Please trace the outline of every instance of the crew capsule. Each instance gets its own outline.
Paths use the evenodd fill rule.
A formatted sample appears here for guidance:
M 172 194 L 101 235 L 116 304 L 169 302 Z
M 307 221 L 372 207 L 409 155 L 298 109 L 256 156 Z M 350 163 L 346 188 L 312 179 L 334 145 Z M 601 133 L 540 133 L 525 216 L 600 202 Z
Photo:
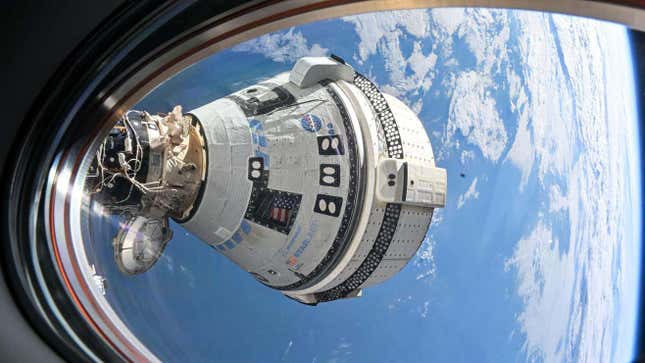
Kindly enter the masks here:
M 91 182 L 96 197 L 113 212 L 124 215 L 123 230 L 115 239 L 115 258 L 124 273 L 132 274 L 144 272 L 158 259 L 171 235 L 167 220 L 172 218 L 197 237 L 253 275 L 258 281 L 302 303 L 311 304 L 361 295 L 362 289 L 383 282 L 401 270 L 417 251 L 429 227 L 434 208 L 444 207 L 447 188 L 446 170 L 436 167 L 430 142 L 418 117 L 398 99 L 383 93 L 369 80 L 339 58 L 335 57 L 302 57 L 291 70 L 185 113 L 178 106 L 168 115 L 150 115 L 144 111 L 128 113 L 128 121 L 119 123 L 121 142 L 112 142 L 113 150 L 98 152 L 95 163 L 106 174 L 126 174 L 118 179 L 120 184 L 108 187 L 95 180 Z M 116 204 L 106 196 L 136 190 Z M 146 165 L 145 170 L 134 171 L 136 165 Z M 117 161 L 110 164 L 107 156 Z

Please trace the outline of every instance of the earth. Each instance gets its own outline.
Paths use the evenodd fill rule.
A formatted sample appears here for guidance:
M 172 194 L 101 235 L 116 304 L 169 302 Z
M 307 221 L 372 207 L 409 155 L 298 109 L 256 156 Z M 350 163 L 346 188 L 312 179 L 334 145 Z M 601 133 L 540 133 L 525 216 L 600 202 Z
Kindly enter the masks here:
M 446 208 L 438 211 L 418 253 L 403 271 L 387 282 L 365 291 L 362 297 L 309 307 L 295 302 L 266 287 L 177 225 L 162 260 L 146 274 L 133 277 L 121 275 L 114 264 L 109 234 L 93 243 L 97 271 L 106 278 L 108 300 L 134 333 L 163 361 L 292 362 L 378 362 L 629 361 L 633 354 L 636 332 L 640 261 L 640 151 L 631 46 L 627 30 L 623 26 L 581 18 L 524 11 L 476 9 L 439 9 L 373 13 L 316 22 L 268 34 L 212 55 L 159 86 L 135 107 L 150 112 L 168 112 L 175 104 L 189 110 L 288 69 L 302 56 L 337 54 L 377 84 L 385 92 L 400 98 L 418 114 L 428 132 L 439 166 L 448 170 L 449 191 Z

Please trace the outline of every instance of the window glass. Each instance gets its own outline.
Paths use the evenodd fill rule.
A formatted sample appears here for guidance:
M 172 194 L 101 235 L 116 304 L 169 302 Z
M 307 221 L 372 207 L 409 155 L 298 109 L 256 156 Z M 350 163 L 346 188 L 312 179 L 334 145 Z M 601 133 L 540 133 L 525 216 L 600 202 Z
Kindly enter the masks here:
M 88 167 L 85 193 L 91 197 L 82 214 L 83 246 L 96 292 L 149 351 L 163 361 L 314 362 L 331 361 L 630 361 L 635 344 L 640 263 L 641 221 L 639 119 L 630 31 L 620 25 L 583 18 L 527 11 L 454 8 L 370 13 L 315 22 L 267 34 L 219 52 L 173 76 L 141 100 L 112 130 Z M 368 179 L 367 153 L 381 142 L 395 172 L 386 172 L 382 188 L 392 188 L 392 205 L 424 198 L 412 191 L 424 189 L 413 175 L 427 175 L 428 159 L 447 172 L 445 208 L 375 208 L 378 222 L 369 247 L 386 238 L 390 215 L 398 229 L 422 230 L 419 240 L 409 239 L 400 251 L 371 249 L 357 251 L 357 266 L 370 258 L 390 263 L 364 269 L 375 284 L 362 290 L 342 290 L 344 299 L 332 300 L 332 292 L 299 302 L 268 286 L 296 284 L 314 274 L 326 276 L 347 251 L 344 244 L 359 227 L 362 202 L 375 196 L 360 188 Z M 324 81 L 306 94 L 274 77 L 291 70 L 302 57 L 329 57 L 333 54 L 368 80 L 353 89 L 363 108 L 376 110 L 384 101 L 396 118 L 400 138 L 428 137 L 432 150 L 412 151 L 404 139 L 401 159 L 386 116 L 371 115 L 384 136 L 365 142 L 366 132 L 354 123 L 352 100 L 342 89 Z M 140 175 L 166 177 L 165 160 L 172 160 L 175 187 L 186 193 L 156 192 L 158 185 L 141 183 Z M 243 182 L 230 186 L 231 194 L 203 191 L 200 183 L 225 183 L 239 177 Z M 320 239 L 328 244 L 316 258 L 319 271 L 308 270 L 305 261 Z M 210 222 L 191 223 L 204 203 L 212 203 Z M 155 205 L 141 218 L 141 198 L 155 199 Z M 406 130 L 402 118 L 419 118 L 422 127 Z M 206 124 L 202 118 L 207 111 L 219 114 L 219 124 Z M 253 155 L 249 159 L 240 150 L 248 136 Z M 339 283 L 361 278 L 358 272 L 337 277 Z M 286 263 L 278 269 L 270 262 L 282 253 Z M 274 246 L 273 233 L 284 236 L 284 245 Z M 171 146 L 159 149 L 160 132 Z M 199 109 L 218 99 L 217 110 Z M 236 111 L 243 115 L 245 124 L 236 124 Z M 243 257 L 234 254 L 238 248 L 246 248 Z M 315 182 L 304 185 L 310 171 Z M 227 220 L 238 213 L 241 222 Z M 228 144 L 215 138 L 226 134 Z M 303 174 L 290 174 L 295 165 Z M 294 117 L 290 106 L 303 114 Z

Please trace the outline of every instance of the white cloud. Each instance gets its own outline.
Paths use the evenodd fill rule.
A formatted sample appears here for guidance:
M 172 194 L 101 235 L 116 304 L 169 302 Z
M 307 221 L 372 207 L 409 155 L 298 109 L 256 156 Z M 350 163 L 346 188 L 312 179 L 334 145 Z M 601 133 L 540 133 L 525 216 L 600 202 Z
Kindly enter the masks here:
M 549 27 L 548 14 L 517 12 L 519 27 L 519 57 L 524 60 L 522 72 L 525 78 L 523 86 L 511 83 L 510 97 L 519 114 L 519 125 L 516 137 L 507 158 L 512 163 L 519 168 L 522 174 L 522 189 L 534 167 L 537 167 L 538 180 L 543 183 L 546 175 L 567 176 L 566 171 L 572 167 L 572 160 L 569 156 L 574 152 L 577 136 L 573 121 L 584 113 L 599 118 L 603 115 L 598 108 L 601 102 L 591 102 L 590 94 L 576 91 L 570 82 L 582 84 L 597 93 L 598 89 L 589 79 L 574 77 L 586 77 L 585 72 L 595 72 L 582 66 L 597 68 L 599 64 L 592 64 L 594 58 L 585 52 L 580 52 L 582 45 L 566 44 L 565 34 L 560 35 L 561 49 L 566 58 L 575 58 L 576 65 L 562 66 L 553 32 Z M 577 98 L 589 101 L 586 110 L 576 103 Z M 604 80 L 596 79 L 595 82 L 604 83 Z M 567 77 L 567 72 L 577 72 Z
M 442 8 L 438 9 L 434 9 L 431 11 L 431 15 L 435 23 L 441 27 L 441 29 L 449 35 L 452 35 L 465 20 L 465 9 L 461 8 Z
M 566 331 L 569 318 L 571 298 L 570 293 L 574 287 L 574 281 L 564 277 L 573 275 L 573 261 L 568 260 L 567 256 L 561 257 L 559 253 L 559 242 L 555 240 L 551 230 L 541 221 L 532 232 L 517 243 L 512 259 L 506 262 L 506 269 L 515 268 L 518 281 L 517 293 L 523 299 L 525 307 L 518 317 L 519 322 L 523 331 L 527 336 L 524 348 L 528 356 L 538 355 L 546 361 L 562 361 L 564 357 L 557 352 L 557 348 Z
M 510 37 L 510 29 L 508 15 L 508 11 L 489 9 L 472 9 L 443 8 L 430 11 L 433 22 L 438 26 L 430 28 L 434 39 L 442 44 L 443 54 L 447 60 L 446 65 L 456 65 L 457 61 L 452 55 L 453 37 L 464 40 L 468 47 L 475 57 L 478 71 L 486 73 L 493 71 L 499 71 L 499 67 L 507 60 L 508 41 Z
M 383 91 L 395 96 L 405 98 L 417 114 L 421 109 L 422 103 L 417 101 L 416 105 L 409 101 L 411 96 L 417 96 L 431 88 L 435 75 L 434 70 L 438 56 L 430 49 L 423 49 L 422 43 L 418 40 L 428 36 L 429 16 L 427 10 L 411 10 L 409 11 L 385 12 L 365 14 L 343 18 L 343 20 L 354 25 L 355 30 L 359 37 L 358 54 L 354 59 L 358 64 L 362 64 L 372 56 L 377 54 L 382 57 L 388 76 L 388 82 L 380 87 Z M 411 55 L 406 58 L 401 49 L 401 41 L 410 39 L 414 42 Z
M 324 56 L 328 54 L 329 50 L 320 46 L 319 44 L 314 44 L 310 47 L 306 39 L 302 34 L 292 28 L 286 31 L 273 33 L 261 36 L 240 44 L 232 48 L 233 51 L 240 51 L 256 53 L 260 54 L 277 62 L 293 62 L 302 57 L 307 56 Z
M 195 282 L 196 280 L 194 275 L 192 271 L 182 264 L 179 265 L 179 270 L 185 279 L 187 283 L 191 288 L 195 288 Z
M 464 136 L 469 143 L 478 147 L 484 156 L 494 162 L 499 159 L 506 145 L 507 137 L 503 122 L 498 113 L 495 100 L 491 95 L 489 88 L 492 83 L 489 76 L 472 71 L 460 73 L 456 80 L 453 94 L 450 101 L 448 120 L 446 131 L 445 144 L 454 144 L 454 136 L 458 133 Z
M 422 319 L 423 318 L 424 319 L 428 317 L 429 303 L 429 301 L 425 301 L 423 305 L 423 309 L 420 315 Z
M 282 359 L 280 360 L 285 361 L 293 345 L 293 340 L 290 340 L 284 352 L 283 351 Z
M 404 305 L 411 303 L 413 299 L 411 295 L 406 297 L 401 297 L 397 298 L 387 306 L 388 310 L 392 311 L 393 310 L 398 309 Z
M 475 156 L 474 152 L 471 150 L 464 150 L 461 152 L 460 161 L 462 165 L 463 165 L 470 161 L 474 160 Z
M 416 280 L 426 280 L 430 281 L 436 276 L 436 265 L 434 257 L 434 250 L 436 243 L 433 237 L 433 230 L 437 227 L 432 227 L 439 225 L 443 219 L 441 209 L 435 209 L 429 230 L 413 259 L 412 263 L 419 271 L 416 276 Z
M 487 74 L 491 72 L 498 72 L 500 66 L 507 58 L 507 45 L 510 34 L 510 28 L 508 18 L 508 12 L 504 11 L 488 9 L 466 9 L 467 16 L 459 28 L 458 34 L 464 38 L 469 48 L 474 55 L 477 61 L 478 70 Z
M 337 347 L 330 352 L 333 358 L 329 361 L 337 361 L 336 359 L 340 357 L 342 358 L 346 358 L 352 354 L 351 348 L 352 344 L 348 342 L 347 341 L 345 337 L 341 337 L 341 341 Z
M 490 9 L 447 9 L 434 9 L 430 12 L 434 26 L 430 30 L 434 44 L 438 43 L 442 46 L 435 51 L 443 59 L 447 59 L 443 64 L 448 67 L 448 73 L 443 76 L 441 85 L 447 96 L 451 98 L 450 113 L 441 146 L 437 154 L 440 158 L 449 152 L 454 152 L 458 146 L 453 138 L 458 132 L 467 137 L 468 142 L 480 150 L 483 156 L 496 163 L 506 148 L 507 134 L 502 121 L 499 116 L 495 99 L 491 95 L 496 93 L 499 86 L 491 77 L 499 72 L 501 67 L 508 63 L 508 55 L 510 32 L 509 12 Z M 455 41 L 464 42 L 477 61 L 473 68 L 455 69 L 458 63 L 453 54 L 453 45 Z
M 476 188 L 477 188 L 477 181 L 478 181 L 477 177 L 475 177 L 466 192 L 458 197 L 457 205 L 457 209 L 460 209 L 468 200 L 472 199 L 476 199 L 479 197 L 479 193 Z
M 563 194 L 560 187 L 556 184 L 551 184 L 549 191 L 549 212 L 554 213 L 561 211 L 565 211 L 568 207 L 568 202 L 567 198 Z
M 399 40 L 400 34 L 396 32 L 390 34 L 385 38 L 389 41 L 381 43 L 379 47 L 380 51 L 384 56 L 385 64 L 389 77 L 389 82 L 381 87 L 383 91 L 398 97 L 407 96 L 417 96 L 431 88 L 435 74 L 433 71 L 436 64 L 437 56 L 431 52 L 426 55 L 423 52 L 421 43 L 415 42 L 413 46 L 413 51 L 409 58 L 405 59 L 400 49 Z M 406 76 L 406 71 L 409 67 L 412 71 L 412 74 Z
M 392 35 L 402 29 L 406 30 L 408 33 L 418 38 L 422 38 L 427 35 L 429 24 L 429 16 L 426 10 L 418 9 L 420 10 L 413 10 L 371 13 L 341 18 L 342 20 L 354 24 L 356 32 L 360 39 L 359 46 L 359 63 L 366 61 L 370 56 L 376 54 L 378 44 L 382 39 Z
M 529 120 L 528 112 L 525 107 L 520 114 L 517 131 L 511 147 L 505 159 L 515 165 L 521 171 L 521 178 L 519 187 L 519 191 L 523 191 L 526 184 L 532 171 L 535 158 L 535 152 L 532 139 L 534 138 L 528 124 Z
M 174 272 L 174 268 L 175 266 L 174 262 L 173 257 L 168 254 L 170 253 L 163 253 L 159 259 L 160 260 L 156 263 L 159 264 L 163 264 L 171 273 Z

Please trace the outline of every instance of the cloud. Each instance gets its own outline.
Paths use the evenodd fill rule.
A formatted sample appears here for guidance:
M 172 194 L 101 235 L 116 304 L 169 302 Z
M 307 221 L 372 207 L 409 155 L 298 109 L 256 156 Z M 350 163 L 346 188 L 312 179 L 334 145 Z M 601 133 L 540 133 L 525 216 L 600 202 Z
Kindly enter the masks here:
M 473 160 L 475 159 L 475 155 L 473 151 L 471 150 L 464 150 L 461 152 L 460 161 L 462 165 L 464 165 L 468 162 Z
M 432 18 L 437 25 L 448 35 L 452 35 L 459 27 L 465 20 L 465 9 L 459 8 L 443 8 L 441 9 L 432 9 L 431 14 Z
M 467 15 L 459 26 L 458 35 L 464 39 L 470 50 L 474 55 L 477 61 L 477 67 L 479 71 L 488 74 L 492 71 L 496 73 L 500 70 L 500 66 L 506 61 L 507 57 L 508 42 L 510 34 L 510 29 L 508 16 L 508 12 L 504 11 L 488 9 L 468 9 L 465 11 Z
M 175 266 L 174 262 L 173 257 L 168 254 L 170 253 L 163 253 L 159 259 L 158 264 L 162 264 L 166 267 L 169 272 L 174 272 L 174 266 Z
M 560 187 L 556 184 L 552 184 L 549 189 L 549 212 L 553 213 L 561 211 L 565 211 L 569 208 L 567 197 L 563 195 Z
M 420 315 L 422 319 L 423 318 L 424 319 L 428 317 L 429 303 L 429 301 L 425 301 L 423 305 L 423 309 Z
M 478 181 L 477 177 L 475 177 L 466 192 L 458 197 L 457 205 L 457 209 L 460 209 L 468 200 L 473 199 L 477 199 L 479 196 L 479 192 L 476 190 L 477 186 L 477 181 Z
M 444 143 L 455 145 L 455 135 L 460 134 L 471 144 L 477 147 L 485 157 L 494 162 L 498 160 L 505 148 L 507 140 L 507 134 L 503 122 L 498 113 L 495 100 L 490 93 L 492 82 L 488 76 L 474 71 L 468 71 L 460 74 L 455 81 L 455 87 L 450 102 L 447 128 Z
M 510 31 L 509 12 L 504 10 L 484 9 L 446 9 L 433 9 L 430 13 L 433 25 L 430 30 L 434 44 L 442 44 L 435 52 L 443 59 L 447 59 L 443 65 L 447 68 L 442 76 L 441 87 L 446 96 L 450 98 L 450 111 L 443 136 L 437 153 L 438 159 L 445 158 L 446 154 L 458 151 L 460 146 L 455 137 L 461 134 L 474 149 L 480 151 L 486 158 L 495 163 L 500 159 L 505 150 L 508 136 L 498 111 L 498 106 L 494 97 L 501 86 L 497 80 L 493 81 L 491 77 L 509 63 L 508 59 Z M 457 69 L 458 62 L 454 57 L 453 47 L 455 43 L 466 46 L 475 59 L 475 65 L 466 62 Z M 468 154 L 464 154 L 463 164 L 467 159 Z
M 377 47 L 382 40 L 388 40 L 388 42 L 397 41 L 402 29 L 417 38 L 423 38 L 427 35 L 429 26 L 429 15 L 425 9 L 400 11 L 372 13 L 345 17 L 341 20 L 354 24 L 356 32 L 360 40 L 358 47 L 359 56 L 356 60 L 361 64 L 365 61 L 372 55 L 376 54 Z
M 347 342 L 343 342 L 339 344 L 338 349 L 347 349 L 351 347 L 351 344 Z
M 195 284 L 196 280 L 194 275 L 192 271 L 188 268 L 182 264 L 181 265 L 180 263 L 179 268 L 180 273 L 184 276 L 188 284 L 191 288 L 195 288 Z
M 433 9 L 430 13 L 433 25 L 431 29 L 432 37 L 443 45 L 442 56 L 447 59 L 445 65 L 456 65 L 457 61 L 453 56 L 452 46 L 455 39 L 464 41 L 476 60 L 476 69 L 484 73 L 497 72 L 508 59 L 508 41 L 510 37 L 510 31 L 509 12 L 505 10 L 485 9 L 473 9 L 441 8 Z
M 413 300 L 412 296 L 409 296 L 405 297 L 401 297 L 397 298 L 386 307 L 391 311 L 397 309 L 400 307 L 409 303 Z
M 430 89 L 435 75 L 433 71 L 436 64 L 437 56 L 433 53 L 424 54 L 420 43 L 416 41 L 413 45 L 413 50 L 411 55 L 406 59 L 401 52 L 399 41 L 400 33 L 395 32 L 387 36 L 388 41 L 383 43 L 379 48 L 384 57 L 386 70 L 388 71 L 389 78 L 389 82 L 381 86 L 384 92 L 398 97 L 417 96 Z M 413 71 L 408 75 L 407 69 Z
M 434 70 L 438 56 L 430 49 L 424 49 L 421 39 L 425 38 L 428 34 L 429 26 L 429 16 L 428 11 L 421 9 L 405 11 L 373 13 L 347 17 L 342 19 L 354 25 L 355 30 L 359 37 L 358 53 L 355 57 L 355 61 L 360 65 L 367 61 L 372 55 L 379 55 L 383 61 L 388 77 L 388 82 L 380 86 L 383 91 L 392 95 L 406 99 L 416 113 L 421 112 L 422 102 L 412 103 L 411 99 L 429 90 L 433 83 L 435 75 Z M 401 49 L 401 42 L 412 40 L 412 53 L 406 58 Z
M 523 191 L 526 184 L 532 171 L 535 158 L 535 152 L 533 144 L 533 136 L 528 124 L 529 120 L 528 112 L 525 107 L 520 114 L 518 122 L 518 126 L 514 140 L 505 160 L 510 162 L 518 168 L 521 172 L 521 178 L 519 187 L 519 191 Z
M 282 356 L 281 361 L 285 361 L 287 356 L 289 353 L 293 345 L 293 340 L 290 340 Z
M 318 44 L 314 44 L 310 47 L 307 40 L 300 31 L 295 31 L 293 27 L 286 31 L 267 34 L 240 44 L 232 48 L 233 51 L 244 52 L 248 52 L 260 54 L 277 62 L 294 62 L 298 59 L 305 56 L 325 56 L 329 53 L 328 49 L 322 47 Z
M 331 351 L 331 354 L 332 358 L 328 361 L 336 361 L 340 358 L 343 362 L 344 361 L 353 353 L 350 349 L 352 345 L 351 343 L 347 342 L 346 338 L 345 337 L 341 337 L 341 341 L 337 347 Z
M 588 67 L 599 67 L 598 58 L 592 59 L 593 54 L 589 53 L 587 57 L 581 57 L 580 49 L 592 50 L 585 46 L 577 44 L 564 33 L 556 32 L 550 27 L 549 14 L 540 14 L 517 12 L 519 27 L 519 56 L 523 60 L 523 69 L 519 70 L 525 79 L 521 85 L 516 81 L 515 72 L 511 72 L 511 84 L 510 95 L 513 105 L 519 112 L 519 125 L 516 137 L 506 159 L 521 170 L 522 176 L 522 189 L 535 166 L 539 182 L 544 184 L 545 176 L 552 175 L 565 178 L 572 165 L 571 156 L 578 137 L 573 120 L 582 120 L 585 115 L 604 115 L 603 102 L 591 102 L 592 98 L 600 96 L 598 87 L 605 82 L 598 78 L 601 68 L 592 69 Z M 559 61 L 562 52 L 564 62 Z M 585 108 L 580 107 L 586 99 Z M 581 24 L 574 22 L 574 28 Z
M 436 274 L 436 265 L 434 257 L 434 250 L 436 243 L 429 232 L 428 232 L 417 252 L 413 260 L 413 264 L 420 272 L 417 273 L 416 280 L 426 280 L 424 279 L 432 280 Z
M 570 278 L 573 274 L 573 264 L 568 257 L 560 256 L 558 250 L 558 242 L 544 222 L 540 222 L 529 235 L 518 241 L 512 259 L 507 260 L 505 265 L 506 271 L 514 267 L 518 281 L 517 292 L 524 302 L 524 308 L 518 317 L 518 321 L 527 337 L 524 346 L 527 356 L 539 355 L 544 361 L 562 361 L 564 356 L 558 354 L 557 349 L 566 331 L 569 318 L 571 298 L 570 294 L 574 287 L 574 279 Z

